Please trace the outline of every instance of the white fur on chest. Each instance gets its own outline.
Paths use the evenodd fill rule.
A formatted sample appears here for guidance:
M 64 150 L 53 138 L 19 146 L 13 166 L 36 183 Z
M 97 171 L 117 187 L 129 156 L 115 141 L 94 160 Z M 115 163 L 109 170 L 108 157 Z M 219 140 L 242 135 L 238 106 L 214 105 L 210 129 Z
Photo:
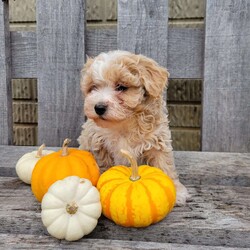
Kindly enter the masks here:
M 128 138 L 122 135 L 116 134 L 117 133 L 113 134 L 109 134 L 104 137 L 106 137 L 104 141 L 105 146 L 106 148 L 112 156 L 116 165 L 128 165 L 128 161 L 127 160 L 120 152 L 121 148 L 122 149 L 126 150 L 129 151 L 138 161 L 143 152 L 143 147 L 144 143 L 139 143 L 139 144 L 132 141 L 131 138 Z

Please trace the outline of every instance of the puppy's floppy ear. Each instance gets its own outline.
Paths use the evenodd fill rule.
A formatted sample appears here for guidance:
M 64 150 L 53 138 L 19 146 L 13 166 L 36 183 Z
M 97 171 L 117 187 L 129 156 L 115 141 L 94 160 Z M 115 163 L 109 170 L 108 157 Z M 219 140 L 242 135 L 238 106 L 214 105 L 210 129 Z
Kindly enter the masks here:
M 170 75 L 168 71 L 153 60 L 144 56 L 140 55 L 138 55 L 139 59 L 138 61 L 138 65 L 141 69 L 141 73 L 140 76 L 146 90 L 150 95 L 154 97 L 158 97 L 162 94 L 164 90 L 167 85 L 167 83 L 169 76 Z

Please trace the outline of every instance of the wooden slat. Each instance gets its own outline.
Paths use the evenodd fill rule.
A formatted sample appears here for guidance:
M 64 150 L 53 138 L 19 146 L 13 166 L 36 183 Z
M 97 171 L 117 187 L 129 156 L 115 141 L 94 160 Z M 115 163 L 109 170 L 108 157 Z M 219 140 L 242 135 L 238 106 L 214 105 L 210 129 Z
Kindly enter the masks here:
M 24 32 L 19 31 L 15 32 L 11 32 L 11 49 L 12 71 L 12 78 L 36 78 L 37 76 L 37 37 L 35 32 Z
M 188 79 L 197 78 L 195 79 L 203 78 L 203 70 L 204 36 L 204 30 L 196 28 L 195 29 L 191 28 L 169 28 L 168 34 L 168 54 L 167 59 L 168 57 L 167 67 L 170 73 L 170 78 L 184 78 Z
M 0 145 L 12 144 L 13 139 L 12 124 L 12 104 L 11 83 L 11 64 L 10 43 L 9 20 L 9 10 L 8 1 L 0 1 L 0 128 Z
M 117 50 L 117 30 L 115 25 L 114 27 L 110 28 L 98 28 L 100 27 L 87 28 L 86 37 L 86 53 L 87 55 L 92 57 L 96 56 L 102 52 L 106 52 L 114 50 Z
M 233 248 L 250 247 L 250 223 L 249 210 L 250 202 L 249 198 L 250 186 L 250 154 L 230 153 L 184 152 L 175 152 L 176 164 L 180 174 L 180 178 L 187 187 L 192 197 L 185 207 L 176 207 L 163 221 L 142 229 L 120 227 L 102 216 L 99 220 L 97 226 L 91 234 L 74 243 L 57 240 L 50 236 L 41 222 L 40 205 L 32 194 L 30 186 L 20 181 L 15 174 L 15 165 L 18 159 L 25 153 L 37 149 L 37 147 L 0 146 L 0 220 L 0 248 L 7 249 L 15 245 L 15 241 L 21 241 L 19 247 L 37 249 L 50 248 L 84 248 L 93 249 L 97 248 L 114 249 L 121 247 L 128 249 L 166 249 L 166 247 L 174 249 L 217 249 L 216 246 L 232 247 Z
M 80 134 L 81 126 L 83 122 L 82 108 L 82 96 L 80 90 L 80 72 L 84 64 L 85 50 L 85 1 L 79 0 L 56 0 L 52 1 L 48 0 L 37 0 L 37 33 L 38 75 L 38 142 L 44 142 L 51 147 L 55 145 L 59 146 L 66 137 L 72 138 L 72 145 L 77 145 L 76 140 Z
M 206 24 L 204 81 L 203 104 L 202 148 L 202 150 L 208 151 L 250 152 L 250 59 L 250 1 L 240 0 L 235 1 L 229 0 L 207 0 L 206 9 Z
M 168 18 L 168 0 L 160 0 L 156 1 L 152 0 L 145 1 L 141 0 L 129 1 L 131 0 L 118 0 L 118 32 L 117 37 L 118 45 L 118 49 L 125 50 L 138 54 L 143 54 L 154 59 L 160 64 L 164 66 L 167 65 L 167 47 L 168 25 L 167 26 Z
M 46 235 L 40 236 L 29 235 L 19 234 L 14 236 L 7 234 L 0 234 L 0 246 L 4 249 L 10 248 L 18 246 L 19 249 L 29 249 L 32 245 L 32 250 L 51 249 L 76 249 L 74 250 L 83 249 L 94 250 L 98 249 L 113 250 L 117 249 L 118 250 L 124 249 L 125 250 L 135 250 L 139 249 L 148 250 L 238 250 L 243 249 L 237 247 L 233 248 L 227 247 L 221 247 L 200 245 L 178 244 L 141 241 L 118 240 L 102 239 L 91 239 L 85 238 L 83 240 L 72 242 L 61 241 Z
M 176 166 L 180 174 L 180 178 L 184 184 L 189 185 L 216 185 L 241 186 L 250 187 L 250 154 L 246 153 L 242 154 L 238 153 L 220 153 L 198 152 L 174 152 Z M 32 147 L 8 146 L 10 147 L 0 146 L 0 176 L 9 177 L 16 177 L 15 166 L 19 158 L 26 153 L 36 150 L 39 147 Z M 60 148 L 48 148 L 56 151 Z
M 169 242 L 177 244 L 203 245 L 216 246 L 241 247 L 250 247 L 250 238 L 248 237 L 250 232 L 249 201 L 249 197 L 250 187 L 205 185 L 187 185 L 192 198 L 185 207 L 175 207 L 173 211 L 162 221 L 146 228 L 138 229 L 121 227 L 116 225 L 111 221 L 102 216 L 99 220 L 97 226 L 89 236 L 78 241 L 84 242 L 85 238 L 130 241 L 134 242 L 145 241 L 162 243 Z M 0 234 L 7 234 L 12 235 L 21 234 L 32 235 L 36 237 L 49 235 L 42 224 L 40 211 L 40 204 L 35 199 L 32 193 L 29 185 L 23 183 L 16 178 L 0 177 L 0 201 L 1 205 L 0 210 Z
M 203 29 L 185 28 L 168 28 L 168 52 L 162 55 L 164 58 L 168 53 L 168 60 L 166 66 L 171 74 L 171 78 L 202 78 L 203 70 L 203 53 L 204 33 Z M 12 74 L 13 78 L 32 78 L 37 77 L 36 68 L 37 68 L 36 55 L 36 32 L 15 32 L 17 31 L 11 33 L 12 66 Z M 95 56 L 102 52 L 105 52 L 117 49 L 117 32 L 116 27 L 110 28 L 100 28 L 96 27 L 94 28 L 88 28 L 86 35 L 86 54 L 90 56 Z

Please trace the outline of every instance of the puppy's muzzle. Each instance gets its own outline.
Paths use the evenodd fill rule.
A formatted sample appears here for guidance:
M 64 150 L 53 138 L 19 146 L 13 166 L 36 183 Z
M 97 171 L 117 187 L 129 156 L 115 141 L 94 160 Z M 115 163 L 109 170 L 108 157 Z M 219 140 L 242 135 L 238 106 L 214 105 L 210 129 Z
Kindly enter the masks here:
M 101 116 L 104 115 L 107 110 L 108 106 L 102 103 L 98 104 L 96 104 L 94 108 L 97 115 Z

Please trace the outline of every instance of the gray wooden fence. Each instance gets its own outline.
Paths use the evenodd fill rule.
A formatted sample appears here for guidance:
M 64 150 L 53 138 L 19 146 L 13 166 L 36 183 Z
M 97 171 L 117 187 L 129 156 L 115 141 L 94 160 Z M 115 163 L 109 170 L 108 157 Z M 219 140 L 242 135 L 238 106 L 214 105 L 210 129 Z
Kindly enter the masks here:
M 250 152 L 250 0 L 206 0 L 206 20 L 204 29 L 182 28 L 168 28 L 168 0 L 118 0 L 118 21 L 117 30 L 111 29 L 86 29 L 85 23 L 86 17 L 85 9 L 86 5 L 85 0 L 37 0 L 37 32 L 9 32 L 8 1 L 0 0 L 0 144 L 7 145 L 12 143 L 12 120 L 11 79 L 18 78 L 38 78 L 38 143 L 44 142 L 49 146 L 59 146 L 64 138 L 69 137 L 75 140 L 79 135 L 83 121 L 82 106 L 82 98 L 79 89 L 80 72 L 85 60 L 85 55 L 94 56 L 101 52 L 118 49 L 127 50 L 136 53 L 141 53 L 154 59 L 169 70 L 172 78 L 200 78 L 204 79 L 203 92 L 202 141 L 202 151 L 223 151 Z

